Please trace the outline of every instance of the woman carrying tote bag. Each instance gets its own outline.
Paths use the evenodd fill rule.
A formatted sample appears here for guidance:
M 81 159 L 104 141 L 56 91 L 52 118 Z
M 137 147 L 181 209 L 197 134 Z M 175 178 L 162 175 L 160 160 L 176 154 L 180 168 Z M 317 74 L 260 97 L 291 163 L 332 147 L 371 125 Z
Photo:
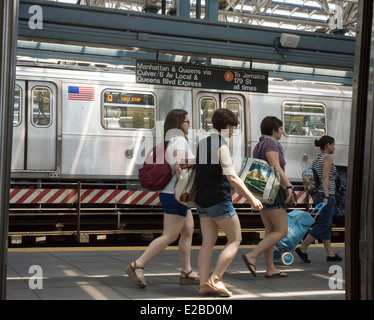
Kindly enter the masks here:
M 263 208 L 260 212 L 260 216 L 265 228 L 265 236 L 255 249 L 241 257 L 253 276 L 257 276 L 256 271 L 256 261 L 260 254 L 264 253 L 266 265 L 266 272 L 265 277 L 269 278 L 282 277 L 287 277 L 286 273 L 280 271 L 275 267 L 273 259 L 273 251 L 274 245 L 288 234 L 287 213 L 282 203 L 279 191 L 273 204 L 263 204 Z M 280 174 L 281 184 L 285 185 L 286 200 L 285 203 L 289 203 L 293 194 L 293 188 L 285 173 L 285 167 L 286 163 L 283 154 L 283 148 L 279 142 L 283 133 L 283 122 L 279 119 L 273 116 L 267 116 L 262 121 L 260 126 L 262 135 L 259 142 L 255 147 L 253 153 L 253 157 L 267 161 L 270 166 L 277 167 Z

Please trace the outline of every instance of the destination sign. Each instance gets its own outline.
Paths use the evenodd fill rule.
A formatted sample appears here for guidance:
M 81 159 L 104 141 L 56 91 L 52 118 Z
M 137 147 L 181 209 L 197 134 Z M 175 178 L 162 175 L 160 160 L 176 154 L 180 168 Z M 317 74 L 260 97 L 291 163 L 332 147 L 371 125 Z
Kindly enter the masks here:
M 238 69 L 224 68 L 215 68 L 199 66 L 193 66 L 180 64 L 158 63 L 153 62 L 137 61 L 136 66 L 136 82 L 147 84 L 176 86 L 190 88 L 196 88 L 215 89 L 239 91 L 266 93 L 268 92 L 268 72 Z
M 120 104 L 124 104 L 129 105 L 127 104 L 138 105 L 154 105 L 154 98 L 152 95 L 148 94 L 139 94 L 123 92 L 113 91 L 106 91 L 104 94 L 104 103 Z

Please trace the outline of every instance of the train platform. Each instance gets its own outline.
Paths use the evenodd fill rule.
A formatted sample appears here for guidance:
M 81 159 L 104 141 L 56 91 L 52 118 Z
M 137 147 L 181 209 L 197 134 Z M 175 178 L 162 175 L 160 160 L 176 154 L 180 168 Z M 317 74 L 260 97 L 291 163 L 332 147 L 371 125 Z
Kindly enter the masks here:
M 251 250 L 253 246 L 241 246 L 234 260 L 228 269 L 223 280 L 229 290 L 233 291 L 233 296 L 229 298 L 203 298 L 198 295 L 198 286 L 179 286 L 180 263 L 177 247 L 170 247 L 149 263 L 145 269 L 145 275 L 148 286 L 144 289 L 140 289 L 134 286 L 129 277 L 124 273 L 124 268 L 144 251 L 145 247 L 46 248 L 10 249 L 8 253 L 6 300 L 170 300 L 179 300 L 185 303 L 189 300 L 322 300 L 330 299 L 335 300 L 345 300 L 344 265 L 344 244 L 334 244 L 334 251 L 343 257 L 343 262 L 326 262 L 326 254 L 322 245 L 316 244 L 309 248 L 309 257 L 312 262 L 308 264 L 301 261 L 295 253 L 294 263 L 289 266 L 278 264 L 280 270 L 288 273 L 288 278 L 265 278 L 265 262 L 262 255 L 257 262 L 257 278 L 252 276 L 241 259 L 241 255 Z M 197 272 L 197 258 L 199 251 L 199 247 L 195 246 L 191 253 L 193 268 Z M 216 261 L 222 247 L 218 246 L 214 249 L 212 264 Z

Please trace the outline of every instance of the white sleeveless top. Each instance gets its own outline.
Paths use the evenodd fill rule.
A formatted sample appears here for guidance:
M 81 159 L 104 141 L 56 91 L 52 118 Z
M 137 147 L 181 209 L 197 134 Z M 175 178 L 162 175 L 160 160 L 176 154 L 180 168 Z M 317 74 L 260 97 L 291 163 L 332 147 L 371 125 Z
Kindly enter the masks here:
M 175 187 L 177 182 L 177 177 L 175 167 L 175 160 L 173 154 L 175 150 L 182 150 L 188 153 L 188 159 L 195 159 L 195 157 L 189 147 L 188 142 L 184 137 L 179 136 L 175 136 L 170 139 L 166 151 L 166 160 L 169 164 L 171 168 L 172 174 L 172 178 L 168 185 L 163 189 L 164 190 L 159 191 L 163 193 L 174 194 Z

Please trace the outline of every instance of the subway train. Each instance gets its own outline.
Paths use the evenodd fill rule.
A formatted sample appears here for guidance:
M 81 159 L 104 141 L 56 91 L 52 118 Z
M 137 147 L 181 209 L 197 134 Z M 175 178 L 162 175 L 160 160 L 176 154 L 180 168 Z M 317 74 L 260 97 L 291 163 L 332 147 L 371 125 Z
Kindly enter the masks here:
M 110 73 L 30 67 L 18 67 L 16 74 L 13 129 L 12 170 L 12 180 L 105 181 L 119 181 L 136 180 L 146 153 L 162 136 L 163 122 L 167 113 L 174 108 L 182 108 L 188 111 L 191 121 L 191 128 L 188 138 L 192 150 L 196 150 L 197 142 L 209 134 L 212 113 L 218 108 L 228 108 L 238 115 L 239 123 L 229 143 L 234 156 L 235 166 L 239 173 L 243 157 L 249 157 L 260 135 L 260 122 L 265 115 L 274 115 L 283 120 L 285 135 L 281 140 L 287 161 L 286 172 L 291 181 L 300 182 L 302 172 L 319 151 L 312 142 L 323 134 L 328 134 L 336 138 L 335 164 L 347 167 L 351 102 L 351 87 L 279 81 L 269 81 L 269 93 L 228 92 L 213 90 L 137 84 L 133 73 Z
M 286 160 L 286 173 L 293 184 L 301 186 L 301 174 L 319 152 L 313 141 L 325 133 L 336 138 L 334 162 L 343 171 L 347 169 L 352 88 L 345 86 L 269 80 L 267 93 L 191 88 L 137 83 L 134 71 L 100 71 L 24 65 L 16 67 L 16 81 L 14 97 L 13 140 L 12 154 L 10 202 L 11 212 L 26 206 L 37 208 L 66 205 L 71 207 L 88 205 L 124 207 L 160 207 L 157 192 L 142 190 L 138 180 L 138 170 L 142 165 L 147 152 L 156 144 L 162 141 L 164 118 L 172 108 L 181 108 L 188 111 L 191 123 L 188 141 L 192 150 L 196 152 L 198 142 L 209 134 L 212 128 L 211 117 L 216 108 L 228 108 L 238 115 L 239 123 L 229 142 L 236 170 L 240 174 L 243 159 L 250 156 L 260 136 L 260 122 L 264 116 L 275 115 L 284 122 L 284 135 L 281 140 Z M 297 191 L 299 204 L 305 204 L 309 198 L 300 187 Z M 234 205 L 245 205 L 247 201 L 233 192 Z

